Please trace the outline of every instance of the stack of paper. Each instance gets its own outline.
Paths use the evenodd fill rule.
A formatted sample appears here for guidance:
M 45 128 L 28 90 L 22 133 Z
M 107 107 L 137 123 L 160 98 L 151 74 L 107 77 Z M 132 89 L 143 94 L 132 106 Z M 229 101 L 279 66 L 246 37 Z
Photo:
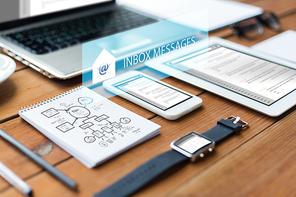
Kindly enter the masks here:
M 259 51 L 273 56 L 282 59 L 287 60 L 293 63 L 296 63 L 296 57 L 295 53 L 296 49 L 296 32 L 292 30 L 289 30 L 282 33 L 272 37 L 253 46 L 251 48 Z
M 143 0 L 139 1 L 135 0 L 119 0 L 116 2 L 122 4 L 163 19 L 169 19 L 177 22 L 181 19 L 184 25 L 191 26 L 203 31 L 210 31 L 215 30 L 246 19 L 259 15 L 263 13 L 263 9 L 259 7 L 254 6 L 239 2 L 227 0 L 161 0 Z M 204 11 L 208 12 L 204 15 Z M 184 23 L 184 17 L 186 21 Z

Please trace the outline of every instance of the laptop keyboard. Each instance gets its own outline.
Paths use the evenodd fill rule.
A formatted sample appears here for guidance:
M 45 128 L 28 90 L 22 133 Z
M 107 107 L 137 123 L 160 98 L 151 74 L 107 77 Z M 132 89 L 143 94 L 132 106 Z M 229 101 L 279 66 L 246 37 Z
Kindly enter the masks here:
M 118 9 L 88 16 L 80 18 L 48 25 L 36 28 L 13 33 L 5 35 L 5 38 L 11 41 L 25 49 L 35 54 L 45 54 L 83 42 L 89 40 L 106 36 L 152 23 L 156 22 L 156 20 L 119 7 Z

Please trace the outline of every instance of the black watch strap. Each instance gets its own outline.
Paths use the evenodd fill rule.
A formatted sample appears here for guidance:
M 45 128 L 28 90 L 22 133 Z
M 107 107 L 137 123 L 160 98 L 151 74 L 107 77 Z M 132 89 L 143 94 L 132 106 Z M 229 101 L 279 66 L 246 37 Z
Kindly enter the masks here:
M 222 119 L 218 120 L 217 125 L 207 131 L 201 134 L 215 141 L 215 143 L 219 143 L 224 140 L 231 135 L 235 134 L 241 131 L 241 129 L 247 124 L 239 119 L 241 118 L 239 117 L 234 117 L 232 116 L 226 119 Z
M 189 158 L 181 154 L 174 150 L 169 151 L 159 155 L 150 160 L 139 167 L 126 176 L 121 179 L 101 192 L 94 195 L 96 197 L 121 197 L 128 196 L 132 194 L 144 186 L 152 180 L 173 166 L 184 161 L 189 160 Z
M 132 195 L 133 193 L 137 191 L 155 178 L 169 169 L 174 166 L 184 161 L 189 161 L 189 158 L 182 154 L 174 150 L 172 150 L 161 154 L 155 157 L 133 171 L 132 172 L 113 184 L 102 191 L 94 195 L 94 197 L 120 197 Z M 216 126 L 205 132 L 201 135 L 208 137 L 218 143 L 225 139 L 229 136 L 238 132 L 248 124 L 239 119 L 239 117 L 230 117 L 226 119 L 220 119 Z

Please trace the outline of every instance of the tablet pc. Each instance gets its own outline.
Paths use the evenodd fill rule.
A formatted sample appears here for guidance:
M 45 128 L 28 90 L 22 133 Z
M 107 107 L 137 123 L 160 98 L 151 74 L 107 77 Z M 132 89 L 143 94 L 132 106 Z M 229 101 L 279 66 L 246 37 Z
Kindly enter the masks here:
M 210 37 L 210 38 L 197 42 L 193 45 L 184 49 L 175 51 L 149 61 L 144 64 L 155 69 L 216 94 L 273 117 L 278 116 L 296 104 L 296 64 L 282 60 L 254 51 L 247 47 L 216 37 Z

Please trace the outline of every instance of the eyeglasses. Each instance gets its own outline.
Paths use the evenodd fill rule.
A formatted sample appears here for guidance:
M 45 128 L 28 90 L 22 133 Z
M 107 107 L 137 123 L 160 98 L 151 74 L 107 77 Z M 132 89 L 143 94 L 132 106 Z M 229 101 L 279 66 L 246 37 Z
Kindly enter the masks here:
M 279 22 L 278 18 L 276 16 L 273 12 L 264 12 L 264 13 L 256 17 L 244 20 L 234 24 L 230 26 L 234 31 L 234 34 L 238 36 L 243 36 L 248 39 L 255 39 L 261 36 L 262 35 L 264 31 L 263 26 L 264 25 L 273 30 L 278 32 L 282 30 L 282 26 Z

